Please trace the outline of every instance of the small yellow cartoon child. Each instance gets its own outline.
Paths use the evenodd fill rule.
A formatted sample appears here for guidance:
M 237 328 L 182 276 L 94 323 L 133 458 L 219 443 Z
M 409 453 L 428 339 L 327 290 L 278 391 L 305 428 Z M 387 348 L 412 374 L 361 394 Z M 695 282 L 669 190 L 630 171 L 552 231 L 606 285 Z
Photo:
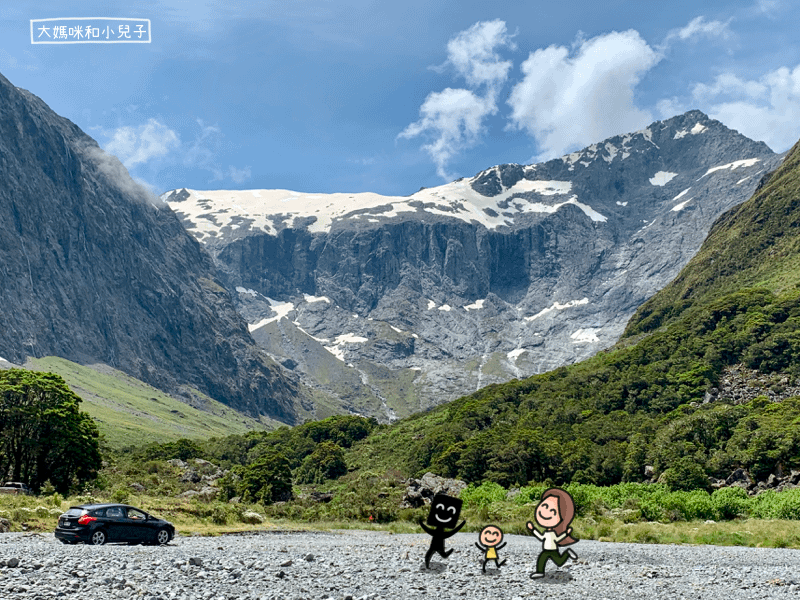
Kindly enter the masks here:
M 482 568 L 483 572 L 486 573 L 486 565 L 490 560 L 494 560 L 498 569 L 505 563 L 507 559 L 503 559 L 500 563 L 499 561 L 497 551 L 505 546 L 505 543 L 501 543 L 503 539 L 503 532 L 499 527 L 492 525 L 487 525 L 481 531 L 479 535 L 479 542 L 474 543 L 478 548 L 485 553 Z

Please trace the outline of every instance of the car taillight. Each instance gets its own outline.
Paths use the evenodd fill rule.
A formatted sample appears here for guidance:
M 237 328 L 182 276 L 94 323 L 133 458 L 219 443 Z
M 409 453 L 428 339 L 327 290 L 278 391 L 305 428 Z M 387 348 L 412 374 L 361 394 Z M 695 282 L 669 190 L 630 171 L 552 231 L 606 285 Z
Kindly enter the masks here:
M 82 525 L 86 525 L 93 521 L 95 521 L 98 519 L 95 517 L 90 516 L 87 514 L 83 514 L 78 520 L 78 524 Z

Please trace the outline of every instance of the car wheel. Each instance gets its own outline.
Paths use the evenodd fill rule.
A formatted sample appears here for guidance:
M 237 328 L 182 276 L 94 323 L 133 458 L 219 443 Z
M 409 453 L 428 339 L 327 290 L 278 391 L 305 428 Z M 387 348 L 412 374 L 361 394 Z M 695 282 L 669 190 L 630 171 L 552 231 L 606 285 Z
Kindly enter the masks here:
M 156 535 L 156 542 L 160 545 L 165 545 L 170 541 L 171 537 L 169 531 L 166 529 L 160 529 Z
M 91 545 L 102 545 L 106 543 L 107 537 L 105 531 L 101 530 L 98 530 L 91 534 L 90 541 Z

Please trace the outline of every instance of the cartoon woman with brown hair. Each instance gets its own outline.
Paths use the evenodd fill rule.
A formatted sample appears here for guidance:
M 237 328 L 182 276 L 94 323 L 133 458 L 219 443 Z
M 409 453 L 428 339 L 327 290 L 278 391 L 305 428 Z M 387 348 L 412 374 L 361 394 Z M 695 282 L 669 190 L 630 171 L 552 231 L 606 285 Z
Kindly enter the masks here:
M 575 515 L 574 501 L 569 493 L 559 488 L 550 488 L 543 493 L 542 499 L 535 510 L 535 522 L 544 529 L 544 533 L 539 532 L 530 521 L 525 524 L 534 536 L 542 541 L 543 549 L 537 560 L 536 571 L 529 576 L 533 579 L 542 578 L 545 574 L 545 566 L 548 560 L 552 560 L 559 568 L 570 558 L 577 559 L 576 553 L 570 547 L 562 554 L 557 547 L 574 544 L 577 540 L 570 536 L 572 530 L 569 526 Z

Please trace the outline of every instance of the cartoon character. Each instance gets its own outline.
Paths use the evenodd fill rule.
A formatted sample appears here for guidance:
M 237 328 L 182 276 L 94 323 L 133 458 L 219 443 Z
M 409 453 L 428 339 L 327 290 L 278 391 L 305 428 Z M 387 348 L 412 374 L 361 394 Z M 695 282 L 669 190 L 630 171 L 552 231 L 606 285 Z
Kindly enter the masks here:
M 499 527 L 492 525 L 487 525 L 481 531 L 479 535 L 479 542 L 474 543 L 480 550 L 484 552 L 484 558 L 482 567 L 482 571 L 486 573 L 486 565 L 490 560 L 494 560 L 498 569 L 508 560 L 503 558 L 502 562 L 499 562 L 497 551 L 504 547 L 507 543 L 501 543 L 503 539 L 503 532 Z
M 444 551 L 444 541 L 459 531 L 465 525 L 465 520 L 456 526 L 462 506 L 462 500 L 442 494 L 436 494 L 432 500 L 431 507 L 427 520 L 427 524 L 435 528 L 430 530 L 421 519 L 419 523 L 425 532 L 432 536 L 430 547 L 425 557 L 426 568 L 430 568 L 430 559 L 435 551 L 445 558 L 449 556 L 454 550 Z M 446 528 L 455 528 L 450 531 L 445 531 Z
M 562 554 L 557 547 L 573 544 L 577 541 L 570 536 L 572 530 L 569 526 L 574 517 L 575 511 L 574 502 L 570 494 L 564 490 L 557 488 L 552 488 L 545 491 L 539 504 L 535 510 L 535 522 L 545 530 L 541 534 L 530 521 L 526 523 L 527 528 L 542 542 L 543 549 L 537 560 L 536 572 L 531 574 L 532 579 L 544 577 L 545 566 L 548 560 L 552 560 L 559 568 L 570 558 L 577 559 L 576 553 L 570 547 Z

